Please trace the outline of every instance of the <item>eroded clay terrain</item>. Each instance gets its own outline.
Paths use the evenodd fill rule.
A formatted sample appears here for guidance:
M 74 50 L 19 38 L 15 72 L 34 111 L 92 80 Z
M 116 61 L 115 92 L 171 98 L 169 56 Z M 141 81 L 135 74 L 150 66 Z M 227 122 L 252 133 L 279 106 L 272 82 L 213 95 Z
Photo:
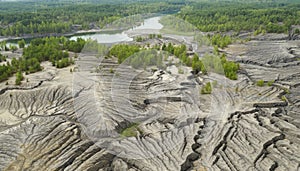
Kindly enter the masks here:
M 239 79 L 235 81 L 229 80 L 220 75 L 212 73 L 206 76 L 193 76 L 190 68 L 182 66 L 184 73 L 179 75 L 176 65 L 169 66 L 168 70 L 149 71 L 135 70 L 129 67 L 120 67 L 114 58 L 97 58 L 95 54 L 82 53 L 76 63 L 78 67 L 72 66 L 75 72 L 70 72 L 70 68 L 56 69 L 48 63 L 43 63 L 44 71 L 26 76 L 30 82 L 25 82 L 20 86 L 14 86 L 12 77 L 9 85 L 0 84 L 0 170 L 113 170 L 117 171 L 128 170 L 147 170 L 151 171 L 164 170 L 294 170 L 300 169 L 300 93 L 300 41 L 255 40 L 241 44 L 234 44 L 225 49 L 229 59 L 240 63 Z M 139 123 L 136 136 L 122 137 L 119 132 L 133 123 Z M 208 81 L 217 81 L 211 95 L 201 95 L 199 89 Z M 276 80 L 272 86 L 257 87 L 255 82 L 261 79 L 266 81 Z

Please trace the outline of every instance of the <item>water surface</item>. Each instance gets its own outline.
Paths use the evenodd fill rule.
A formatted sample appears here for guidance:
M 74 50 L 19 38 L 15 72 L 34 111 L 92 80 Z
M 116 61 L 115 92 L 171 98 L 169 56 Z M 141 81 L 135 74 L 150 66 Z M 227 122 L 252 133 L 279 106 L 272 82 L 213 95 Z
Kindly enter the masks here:
M 75 40 L 78 38 L 82 38 L 86 40 L 89 39 L 95 40 L 99 43 L 106 43 L 110 44 L 111 43 L 126 42 L 133 41 L 133 38 L 129 37 L 127 33 L 126 35 L 126 31 L 148 30 L 152 29 L 157 30 L 159 30 L 163 28 L 163 25 L 159 23 L 160 17 L 152 17 L 154 18 L 145 19 L 143 23 L 141 25 L 125 31 L 122 31 L 118 33 L 101 33 L 80 35 L 71 36 L 70 38 L 71 40 Z

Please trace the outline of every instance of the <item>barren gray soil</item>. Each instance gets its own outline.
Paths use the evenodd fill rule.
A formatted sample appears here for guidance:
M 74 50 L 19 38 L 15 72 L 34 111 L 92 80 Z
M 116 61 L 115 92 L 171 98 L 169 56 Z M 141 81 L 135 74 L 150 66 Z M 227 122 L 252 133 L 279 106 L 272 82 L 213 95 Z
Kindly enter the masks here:
M 10 84 L 0 83 L 0 170 L 101 170 L 130 171 L 141 170 L 157 171 L 194 170 L 274 170 L 278 171 L 289 170 L 295 171 L 300 169 L 300 50 L 300 41 L 271 40 L 267 41 L 256 40 L 241 44 L 231 45 L 225 50 L 230 60 L 238 61 L 242 67 L 237 81 L 231 81 L 217 74 L 195 77 L 190 73 L 191 69 L 183 66 L 184 73 L 173 72 L 176 68 L 168 68 L 170 72 L 165 71 L 147 72 L 119 66 L 114 58 L 105 59 L 98 65 L 100 59 L 91 54 L 82 54 L 76 63 L 80 66 L 72 73 L 69 68 L 55 69 L 48 63 L 43 64 L 45 69 L 41 72 L 28 75 L 29 82 L 24 81 L 21 86 L 13 86 L 14 77 L 9 80 Z M 133 123 L 138 123 L 139 130 L 136 137 L 122 137 L 119 132 Z M 202 95 L 199 90 L 207 81 L 217 81 L 211 95 Z M 267 81 L 276 80 L 272 86 L 257 87 L 255 82 L 261 79 Z

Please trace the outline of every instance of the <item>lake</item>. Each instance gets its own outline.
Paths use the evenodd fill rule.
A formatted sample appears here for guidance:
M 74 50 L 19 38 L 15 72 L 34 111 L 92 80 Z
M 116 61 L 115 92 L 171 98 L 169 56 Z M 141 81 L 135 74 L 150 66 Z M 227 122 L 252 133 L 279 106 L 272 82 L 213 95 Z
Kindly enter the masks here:
M 133 38 L 129 37 L 127 33 L 125 32 L 130 31 L 150 30 L 159 30 L 163 28 L 163 25 L 159 23 L 160 17 L 151 17 L 153 18 L 145 19 L 144 21 L 141 25 L 128 30 L 117 33 L 99 33 L 80 35 L 75 35 L 70 37 L 71 40 L 75 40 L 78 38 L 82 38 L 86 40 L 89 39 L 95 40 L 99 43 L 111 44 L 121 42 L 126 42 L 133 41 Z
M 126 33 L 131 32 L 140 32 L 145 31 L 150 34 L 149 30 L 155 30 L 157 31 L 163 28 L 163 25 L 159 23 L 159 21 L 161 17 L 157 16 L 158 17 L 154 17 L 143 20 L 145 21 L 140 25 L 124 31 L 101 31 L 97 33 L 81 33 L 69 36 L 64 36 L 67 37 L 71 40 L 75 40 L 78 38 L 82 38 L 86 40 L 89 39 L 95 40 L 99 43 L 110 44 L 112 44 L 120 42 L 126 42 L 133 41 L 133 38 Z M 18 46 L 17 41 L 22 40 L 20 39 L 9 39 L 11 40 L 7 40 L 7 44 L 8 48 L 11 45 L 19 47 Z M 26 42 L 26 46 L 28 45 L 33 38 L 23 38 Z

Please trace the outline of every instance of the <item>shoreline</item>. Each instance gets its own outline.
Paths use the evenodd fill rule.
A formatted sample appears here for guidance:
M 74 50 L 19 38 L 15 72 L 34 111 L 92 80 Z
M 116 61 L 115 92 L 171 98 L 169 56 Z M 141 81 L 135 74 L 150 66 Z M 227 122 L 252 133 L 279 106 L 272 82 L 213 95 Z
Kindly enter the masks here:
M 114 28 L 96 29 L 82 30 L 67 32 L 69 33 L 53 33 L 37 34 L 33 34 L 35 35 L 28 34 L 21 36 L 7 36 L 9 37 L 1 36 L 0 38 L 0 42 L 5 41 L 15 41 L 23 39 L 25 40 L 37 38 L 41 38 L 51 36 L 61 37 L 59 36 L 69 37 L 79 35 L 90 34 L 94 33 L 111 32 L 117 32 L 130 31 L 130 28 L 132 28 L 132 26 L 128 27 L 120 28 Z M 137 27 L 141 26 L 144 21 L 150 18 L 146 18 L 141 22 L 135 23 L 135 27 Z
M 15 36 L 10 36 L 6 37 L 4 36 L 0 37 L 0 42 L 5 41 L 15 41 L 23 39 L 25 40 L 28 39 L 41 38 L 51 36 L 61 37 L 59 36 L 69 37 L 79 35 L 90 34 L 94 33 L 109 32 L 124 31 L 121 29 L 91 29 L 89 30 L 81 30 L 73 32 L 65 33 L 51 33 L 36 35 L 26 35 L 17 37 Z

